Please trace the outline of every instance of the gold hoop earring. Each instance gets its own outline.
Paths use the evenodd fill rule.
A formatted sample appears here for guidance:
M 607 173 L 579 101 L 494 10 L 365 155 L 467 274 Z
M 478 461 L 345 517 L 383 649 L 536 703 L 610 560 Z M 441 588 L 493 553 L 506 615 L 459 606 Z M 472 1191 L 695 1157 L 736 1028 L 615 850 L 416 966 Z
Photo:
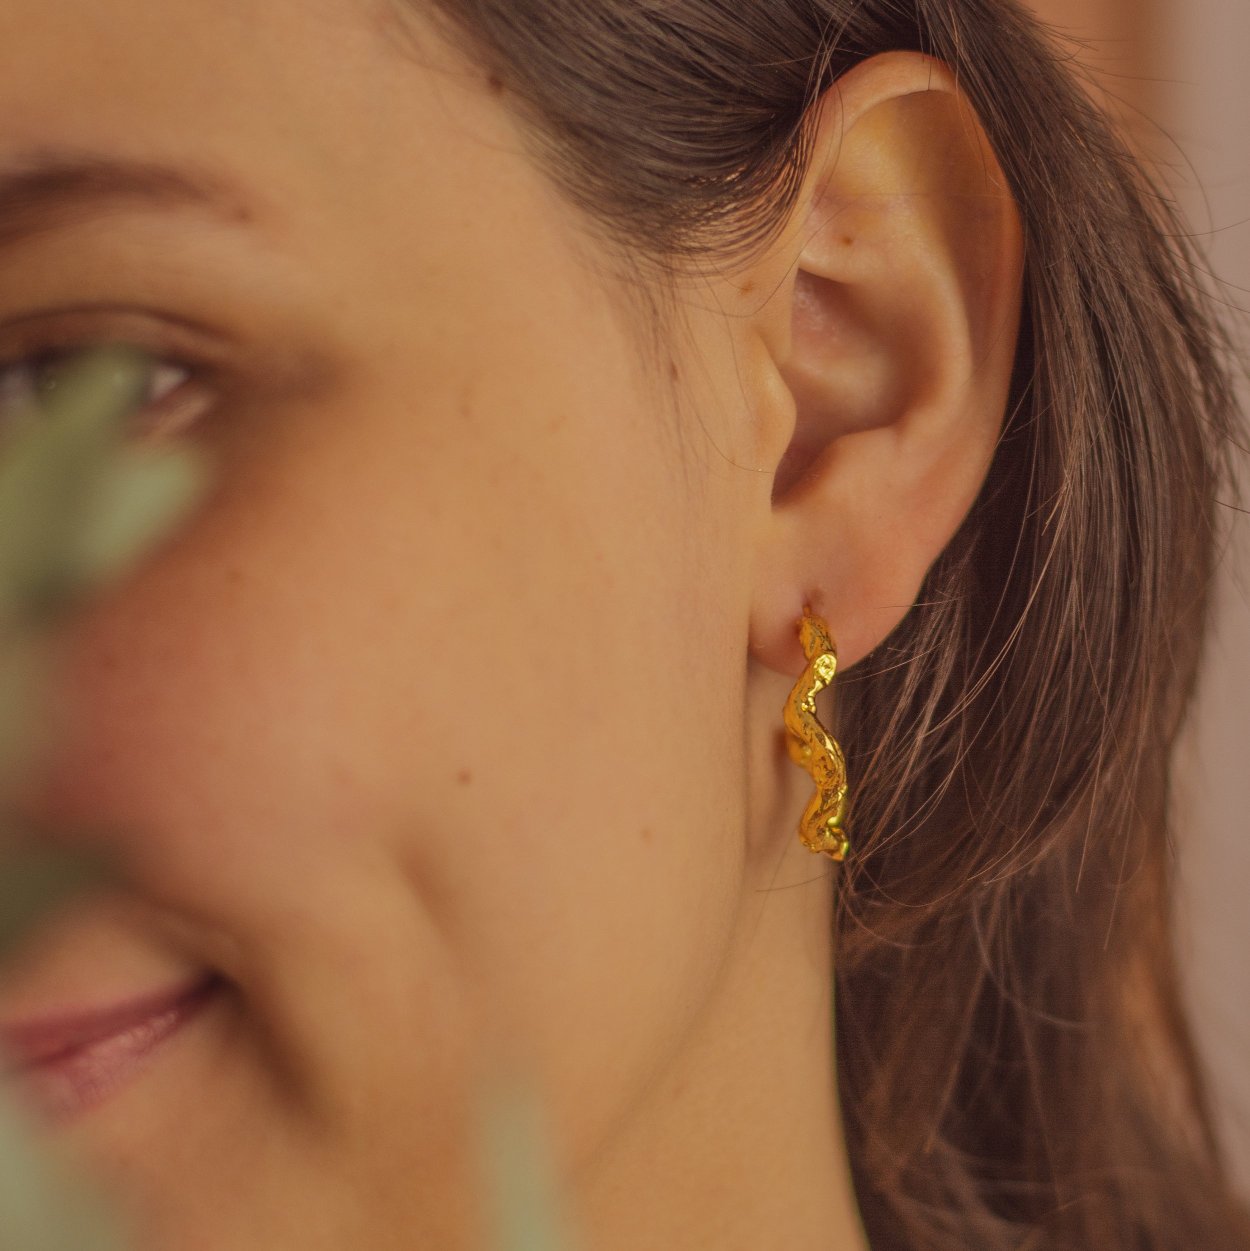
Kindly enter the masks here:
M 786 702 L 784 715 L 790 759 L 810 773 L 817 789 L 801 819 L 799 829 L 801 841 L 812 852 L 826 855 L 839 862 L 844 860 L 850 849 L 849 838 L 844 828 L 849 792 L 845 759 L 842 749 L 818 718 L 815 701 L 817 695 L 832 684 L 837 668 L 836 648 L 826 623 L 806 605 L 799 627 L 801 644 L 808 663 Z

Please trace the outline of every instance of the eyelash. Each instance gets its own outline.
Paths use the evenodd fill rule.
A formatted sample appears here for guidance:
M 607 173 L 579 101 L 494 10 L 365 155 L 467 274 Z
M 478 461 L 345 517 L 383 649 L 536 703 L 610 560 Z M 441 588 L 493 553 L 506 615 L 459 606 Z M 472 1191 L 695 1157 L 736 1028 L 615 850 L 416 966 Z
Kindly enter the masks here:
M 9 399 L 18 404 L 23 393 L 33 397 L 37 409 L 40 395 L 38 377 L 40 366 L 105 346 L 124 346 L 138 349 L 146 358 L 154 381 L 148 390 L 146 399 L 136 406 L 135 439 L 165 439 L 184 433 L 200 419 L 211 405 L 212 399 L 204 377 L 208 369 L 193 361 L 147 346 L 140 335 L 136 341 L 122 335 L 104 334 L 92 336 L 43 331 L 33 332 L 17 347 L 0 352 L 0 430 L 7 424 L 8 415 L 5 411 Z M 163 392 L 159 378 L 164 372 L 166 382 L 171 368 L 182 378 L 179 383 Z M 16 383 L 10 381 L 14 376 L 25 379 Z

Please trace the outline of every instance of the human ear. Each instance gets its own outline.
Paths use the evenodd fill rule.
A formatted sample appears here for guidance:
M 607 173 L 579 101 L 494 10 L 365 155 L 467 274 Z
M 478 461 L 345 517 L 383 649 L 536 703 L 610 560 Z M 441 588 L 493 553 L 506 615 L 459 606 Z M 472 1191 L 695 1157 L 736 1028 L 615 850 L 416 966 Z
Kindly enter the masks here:
M 925 574 L 959 527 L 980 491 L 1001 431 L 1015 355 L 1022 293 L 1023 243 L 1018 213 L 982 126 L 947 67 L 918 53 L 886 53 L 860 63 L 829 88 L 820 101 L 811 165 L 784 231 L 737 289 L 769 289 L 770 297 L 746 319 L 753 336 L 745 371 L 772 494 L 761 506 L 750 622 L 751 653 L 766 666 L 791 674 L 803 668 L 795 624 L 807 602 L 829 622 L 844 668 L 870 652 L 899 622 L 915 601 Z

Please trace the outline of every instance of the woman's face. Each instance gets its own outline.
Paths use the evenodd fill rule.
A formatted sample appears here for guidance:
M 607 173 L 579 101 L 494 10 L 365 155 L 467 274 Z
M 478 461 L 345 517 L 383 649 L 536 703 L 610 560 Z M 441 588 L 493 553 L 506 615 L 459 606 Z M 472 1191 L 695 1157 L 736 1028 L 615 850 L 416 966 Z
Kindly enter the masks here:
M 478 1077 L 506 1062 L 532 1075 L 550 1099 L 562 1150 L 575 1167 L 595 1159 L 712 994 L 743 891 L 748 737 L 744 731 L 750 528 L 768 507 L 769 480 L 734 443 L 733 343 L 701 313 L 675 362 L 691 401 L 680 413 L 668 403 L 588 236 L 524 154 L 504 97 L 430 38 L 423 62 L 364 0 L 116 0 L 6 0 L 0 105 L 0 170 L 59 153 L 205 172 L 216 188 L 213 202 L 120 195 L 31 208 L 1 225 L 0 359 L 67 329 L 74 341 L 122 340 L 199 370 L 161 402 L 189 420 L 161 434 L 154 410 L 134 415 L 146 437 L 201 446 L 217 461 L 217 490 L 198 516 L 133 579 L 95 604 L 66 634 L 58 738 L 26 807 L 39 822 L 92 825 L 88 836 L 123 856 L 130 885 L 63 913 L 0 979 L 0 1019 L 106 1005 L 217 973 L 224 989 L 131 1080 L 57 1131 L 114 1187 L 148 1247 L 217 1248 L 384 1246 L 456 1246 L 472 1202 L 473 1145 L 466 1130 Z

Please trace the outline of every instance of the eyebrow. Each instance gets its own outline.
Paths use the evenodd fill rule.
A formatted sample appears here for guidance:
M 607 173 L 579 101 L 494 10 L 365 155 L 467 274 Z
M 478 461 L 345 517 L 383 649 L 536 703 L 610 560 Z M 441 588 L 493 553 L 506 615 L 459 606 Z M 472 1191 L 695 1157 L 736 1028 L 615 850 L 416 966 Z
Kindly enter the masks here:
M 37 150 L 0 163 L 0 248 L 123 208 L 195 209 L 234 225 L 255 224 L 257 211 L 236 185 L 222 175 L 206 170 L 80 152 Z

